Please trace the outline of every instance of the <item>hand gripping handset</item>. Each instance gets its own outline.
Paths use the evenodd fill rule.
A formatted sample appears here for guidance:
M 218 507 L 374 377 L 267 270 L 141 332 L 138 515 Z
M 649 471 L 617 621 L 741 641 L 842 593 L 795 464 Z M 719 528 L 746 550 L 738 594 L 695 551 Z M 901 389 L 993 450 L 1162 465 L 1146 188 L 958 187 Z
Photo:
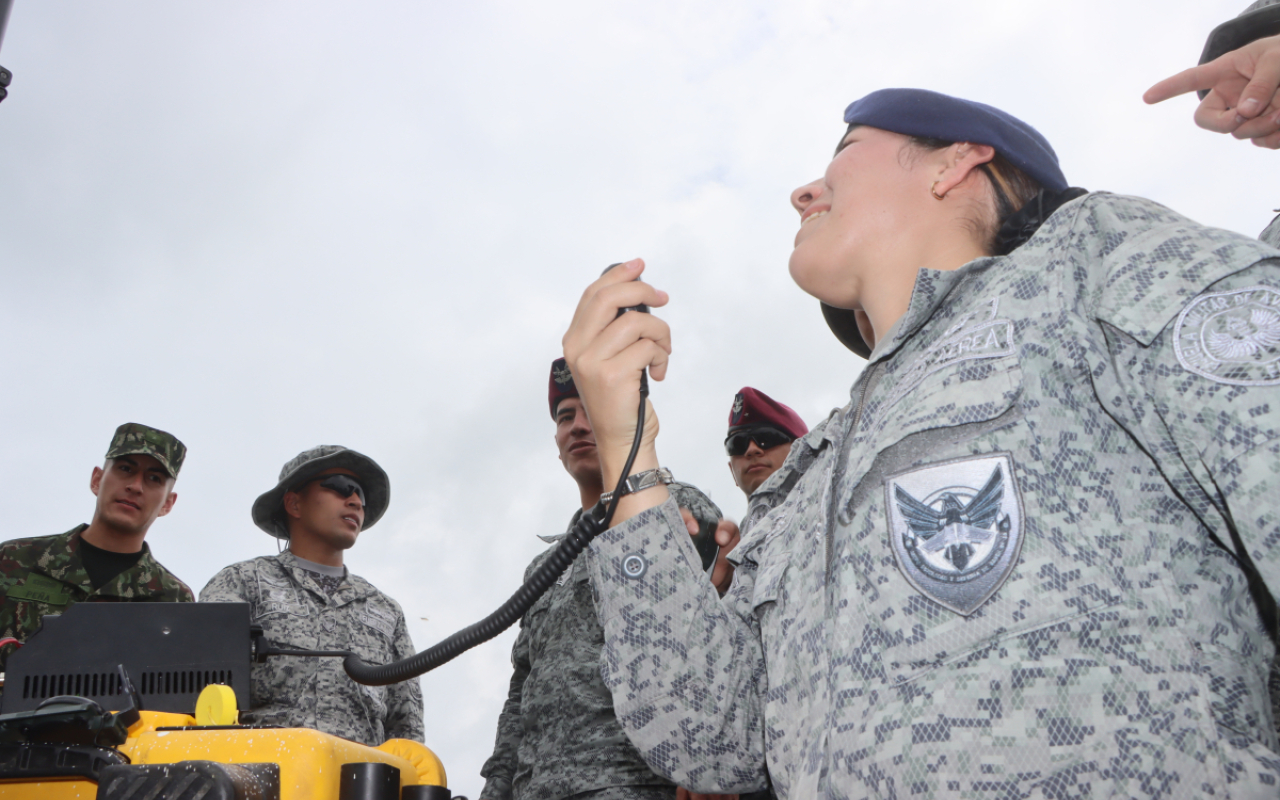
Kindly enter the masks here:
M 517 621 L 560 577 L 592 539 L 609 527 L 626 479 L 630 473 L 642 440 L 648 391 L 647 372 L 643 372 L 640 383 L 640 397 L 636 428 L 632 446 L 610 503 L 606 509 L 599 503 L 581 518 L 552 554 L 502 606 L 486 618 L 454 634 L 430 648 L 406 659 L 384 665 L 369 665 L 356 654 L 345 654 L 344 669 L 354 681 L 367 685 L 386 685 L 412 679 L 448 662 L 462 653 L 497 636 Z M 617 316 L 629 311 L 649 312 L 648 306 L 642 305 L 620 309 Z M 305 651 L 295 651 L 288 655 L 305 655 Z

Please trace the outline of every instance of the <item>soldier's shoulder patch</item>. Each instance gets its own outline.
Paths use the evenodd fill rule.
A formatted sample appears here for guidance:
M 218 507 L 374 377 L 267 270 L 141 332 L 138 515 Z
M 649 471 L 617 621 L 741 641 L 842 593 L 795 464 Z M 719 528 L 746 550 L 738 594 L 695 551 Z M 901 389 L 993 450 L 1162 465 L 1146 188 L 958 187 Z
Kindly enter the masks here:
M 885 480 L 890 540 L 898 563 L 905 578 L 920 592 L 956 613 L 968 616 L 982 606 L 1007 579 L 1017 562 L 1024 536 L 1022 502 L 1014 479 L 1012 456 L 1006 452 L 952 460 L 894 475 Z
M 1173 336 L 1175 355 L 1184 369 L 1220 383 L 1243 386 L 1280 385 L 1280 289 L 1259 285 L 1238 290 L 1204 293 L 1192 300 L 1176 319 Z

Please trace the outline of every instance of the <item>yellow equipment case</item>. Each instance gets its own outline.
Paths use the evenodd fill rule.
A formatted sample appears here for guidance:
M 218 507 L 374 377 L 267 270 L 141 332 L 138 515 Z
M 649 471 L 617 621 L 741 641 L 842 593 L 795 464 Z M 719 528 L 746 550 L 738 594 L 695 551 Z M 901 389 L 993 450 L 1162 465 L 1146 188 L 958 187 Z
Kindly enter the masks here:
M 434 800 L 451 800 L 443 764 L 429 749 L 416 742 L 397 739 L 372 747 L 313 730 L 238 725 L 238 708 L 247 707 L 251 661 L 273 651 L 250 624 L 247 604 L 123 603 L 72 605 L 63 615 L 45 617 L 43 628 L 8 660 L 0 717 L 0 797 L 4 800 Z

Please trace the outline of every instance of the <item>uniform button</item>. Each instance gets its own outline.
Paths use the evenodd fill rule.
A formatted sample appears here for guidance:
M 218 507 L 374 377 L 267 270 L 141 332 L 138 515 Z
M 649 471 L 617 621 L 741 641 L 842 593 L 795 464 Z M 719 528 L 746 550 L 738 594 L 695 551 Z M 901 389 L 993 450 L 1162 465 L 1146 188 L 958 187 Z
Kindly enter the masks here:
M 643 576 L 647 570 L 648 562 L 641 556 L 636 554 L 632 554 L 625 557 L 622 562 L 622 570 L 625 576 L 632 579 L 637 579 Z
M 334 618 L 330 617 L 325 617 L 322 621 L 322 627 L 325 632 L 333 632 L 336 626 L 336 622 Z

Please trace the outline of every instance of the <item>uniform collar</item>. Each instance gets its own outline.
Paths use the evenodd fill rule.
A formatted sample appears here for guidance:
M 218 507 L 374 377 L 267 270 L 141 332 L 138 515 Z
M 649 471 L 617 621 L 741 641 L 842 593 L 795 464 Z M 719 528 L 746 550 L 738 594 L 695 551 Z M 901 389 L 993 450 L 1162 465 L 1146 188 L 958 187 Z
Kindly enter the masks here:
M 573 515 L 564 533 L 549 535 L 539 535 L 538 538 L 547 543 L 552 544 L 560 541 L 571 532 L 580 519 L 584 512 L 584 509 L 578 508 Z
M 83 591 L 86 596 L 125 597 L 134 573 L 141 571 L 154 573 L 162 571 L 150 554 L 149 546 L 144 542 L 142 548 L 142 555 L 135 564 L 114 577 L 95 592 L 79 552 L 83 532 L 88 529 L 88 524 L 81 524 L 66 533 L 53 537 L 43 552 L 35 559 L 33 570 L 59 581 L 73 586 Z M 50 564 L 57 566 L 40 566 Z
M 868 360 L 868 365 L 888 359 L 909 339 L 921 329 L 947 297 L 961 284 L 971 276 L 986 270 L 1003 257 L 982 257 L 969 262 L 955 270 L 936 270 L 921 268 L 918 272 L 907 311 L 892 326 L 882 341 L 877 343 Z
M 275 557 L 278 563 L 292 578 L 297 584 L 319 596 L 332 605 L 343 605 L 371 595 L 377 590 L 371 584 L 347 570 L 345 579 L 336 592 L 331 596 L 326 593 L 315 579 L 315 573 L 298 565 L 298 557 L 291 552 L 286 550 Z
M 87 529 L 88 524 L 82 524 L 65 533 L 51 538 L 43 551 L 34 560 L 32 571 L 41 573 L 51 578 L 78 588 L 86 594 L 92 593 L 92 585 L 79 553 L 82 532 Z

